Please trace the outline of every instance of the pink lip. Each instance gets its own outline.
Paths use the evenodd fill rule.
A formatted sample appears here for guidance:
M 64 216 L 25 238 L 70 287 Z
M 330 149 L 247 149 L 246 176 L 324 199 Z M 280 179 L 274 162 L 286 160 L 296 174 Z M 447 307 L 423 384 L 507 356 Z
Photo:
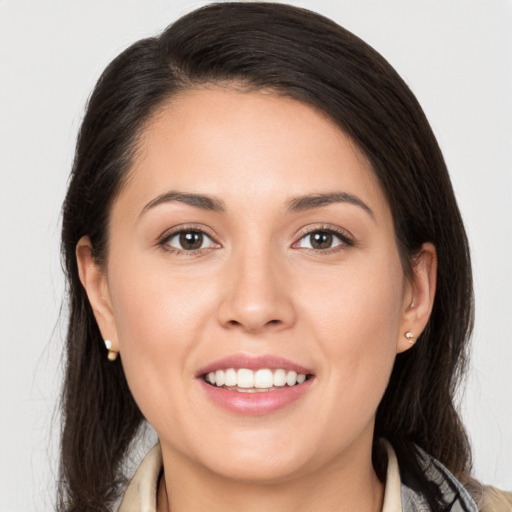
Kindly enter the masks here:
M 238 354 L 215 361 L 201 368 L 196 375 L 197 381 L 209 399 L 216 404 L 229 411 L 237 414 L 249 416 L 259 416 L 271 413 L 287 406 L 301 397 L 310 390 L 316 378 L 310 378 L 301 384 L 290 387 L 286 386 L 271 391 L 250 393 L 246 392 L 239 392 L 213 386 L 203 380 L 204 375 L 215 370 L 233 368 L 237 369 L 244 368 L 255 370 L 265 368 L 273 370 L 282 369 L 312 376 L 312 371 L 284 358 L 272 356 L 251 356 Z
M 243 368 L 254 370 L 266 368 L 271 370 L 280 369 L 295 371 L 297 373 L 308 374 L 312 374 L 312 371 L 287 359 L 275 356 L 266 355 L 264 356 L 252 356 L 241 354 L 236 354 L 210 363 L 196 372 L 196 377 L 200 377 L 210 372 L 220 369 L 225 370 L 225 369 L 234 368 L 236 369 Z
M 290 387 L 286 386 L 277 389 L 273 391 L 252 393 L 232 391 L 230 390 L 213 386 L 200 379 L 197 381 L 210 400 L 216 404 L 227 410 L 237 414 L 249 416 L 260 416 L 274 412 L 287 406 L 301 397 L 311 389 L 312 383 L 316 379 L 312 378 L 307 380 L 302 384 Z

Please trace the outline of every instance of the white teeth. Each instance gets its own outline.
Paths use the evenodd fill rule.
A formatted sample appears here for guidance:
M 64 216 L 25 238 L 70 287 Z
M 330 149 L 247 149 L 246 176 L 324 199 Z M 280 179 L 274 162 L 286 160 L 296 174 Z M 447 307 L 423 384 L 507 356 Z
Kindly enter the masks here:
M 221 370 L 217 370 L 215 373 L 215 382 L 216 386 L 220 387 L 224 385 L 225 383 L 225 375 L 223 371 Z
M 262 369 L 255 372 L 254 383 L 254 387 L 259 388 L 269 388 L 273 387 L 273 375 L 271 370 L 267 369 Z
M 239 369 L 237 373 L 237 387 L 244 388 L 254 388 L 254 372 L 249 369 Z
M 283 387 L 286 383 L 286 371 L 281 369 L 279 369 L 274 372 L 274 386 L 279 387 Z
M 297 373 L 293 371 L 289 371 L 287 374 L 286 378 L 286 382 L 288 386 L 293 386 L 296 384 L 297 380 Z
M 232 368 L 225 370 L 225 380 L 224 384 L 229 387 L 237 386 L 237 372 Z
M 298 374 L 294 371 L 287 371 L 283 369 L 278 369 L 273 371 L 269 369 L 260 369 L 255 371 L 243 368 L 236 370 L 233 367 L 225 370 L 218 370 L 209 373 L 205 376 L 205 380 L 211 384 L 220 387 L 238 388 L 245 390 L 257 389 L 261 390 L 287 386 L 293 386 L 304 383 L 306 379 L 306 374 Z

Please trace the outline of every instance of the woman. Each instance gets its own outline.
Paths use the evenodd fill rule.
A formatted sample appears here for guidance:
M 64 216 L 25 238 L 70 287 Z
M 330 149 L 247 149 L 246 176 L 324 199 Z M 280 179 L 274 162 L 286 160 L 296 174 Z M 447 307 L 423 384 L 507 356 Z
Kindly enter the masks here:
M 393 69 L 370 47 L 328 19 L 286 5 L 229 3 L 209 6 L 181 18 L 159 37 L 138 41 L 110 64 L 92 94 L 79 136 L 73 172 L 64 207 L 63 242 L 71 302 L 62 445 L 62 510 L 108 510 L 124 489 L 123 462 L 144 418 L 156 429 L 160 444 L 147 456 L 122 499 L 121 510 L 384 510 L 480 510 L 507 510 L 506 497 L 499 495 L 489 509 L 489 492 L 483 492 L 470 480 L 470 449 L 452 398 L 463 368 L 473 318 L 470 264 L 466 237 L 442 155 L 418 102 Z

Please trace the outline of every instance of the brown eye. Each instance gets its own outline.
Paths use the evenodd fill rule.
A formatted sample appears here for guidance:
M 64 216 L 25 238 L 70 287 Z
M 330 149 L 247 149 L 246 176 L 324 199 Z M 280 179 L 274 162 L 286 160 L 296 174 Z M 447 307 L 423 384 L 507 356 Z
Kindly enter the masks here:
M 179 240 L 181 247 L 186 250 L 195 250 L 201 248 L 203 243 L 203 237 L 202 233 L 196 232 L 182 232 L 179 236 Z
M 310 235 L 310 241 L 312 248 L 317 249 L 326 249 L 331 247 L 333 242 L 333 236 L 331 233 L 323 232 L 315 232 Z
M 345 245 L 351 245 L 341 234 L 339 234 L 333 231 L 323 230 L 319 230 L 308 233 L 300 239 L 297 245 L 297 247 L 318 250 L 324 250 L 331 249 L 338 246 Z
M 179 251 L 193 251 L 213 247 L 216 245 L 211 238 L 203 232 L 194 230 L 184 230 L 182 231 L 176 232 L 169 236 L 163 243 L 163 244 Z

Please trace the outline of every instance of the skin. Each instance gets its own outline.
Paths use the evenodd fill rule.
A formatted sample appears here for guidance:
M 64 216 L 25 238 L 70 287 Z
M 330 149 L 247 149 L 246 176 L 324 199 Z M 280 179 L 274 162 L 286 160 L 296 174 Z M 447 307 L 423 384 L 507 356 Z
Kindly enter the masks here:
M 93 261 L 87 236 L 76 246 L 80 272 L 102 334 L 120 355 L 132 393 L 145 417 L 158 433 L 162 447 L 165 476 L 159 488 L 159 510 L 188 511 L 273 510 L 376 511 L 382 508 L 383 488 L 371 465 L 371 450 L 376 410 L 386 387 L 396 354 L 411 347 L 404 334 L 409 330 L 418 336 L 428 321 L 435 291 L 435 247 L 425 243 L 416 259 L 411 278 L 406 278 L 398 255 L 391 211 L 366 159 L 347 136 L 321 113 L 302 103 L 265 92 L 245 92 L 213 87 L 185 92 L 162 107 L 146 127 L 127 182 L 112 206 L 107 267 L 99 268 Z M 235 353 L 282 356 L 312 370 L 314 377 L 307 392 L 296 401 L 270 414 L 247 416 L 224 410 L 207 398 L 195 373 L 206 364 Z M 206 194 L 221 200 L 225 211 L 210 211 L 175 200 L 146 206 L 168 191 Z M 343 201 L 291 212 L 288 203 L 299 196 L 342 192 L 356 198 L 369 208 Z M 163 239 L 171 231 L 192 228 L 206 232 L 202 248 L 194 252 L 180 248 L 178 237 Z M 331 249 L 312 248 L 310 231 L 337 231 L 343 236 L 333 235 Z

